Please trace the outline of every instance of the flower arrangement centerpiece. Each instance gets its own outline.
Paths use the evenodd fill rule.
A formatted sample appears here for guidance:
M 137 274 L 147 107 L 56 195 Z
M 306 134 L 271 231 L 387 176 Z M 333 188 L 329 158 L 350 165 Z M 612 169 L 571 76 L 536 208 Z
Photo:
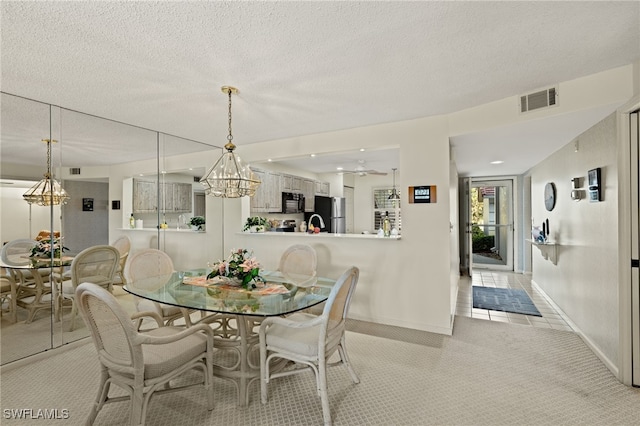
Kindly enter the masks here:
M 53 257 L 57 259 L 61 258 L 64 251 L 68 251 L 69 249 L 62 245 L 62 237 L 55 238 L 44 238 L 38 241 L 31 251 L 30 257 L 35 258 L 51 258 L 53 252 Z
M 208 274 L 207 278 L 220 277 L 231 281 L 235 280 L 238 284 L 247 289 L 255 288 L 254 280 L 261 281 L 263 279 L 259 276 L 260 266 L 253 253 L 245 249 L 234 249 L 227 260 L 219 261 L 213 265 L 213 271 Z

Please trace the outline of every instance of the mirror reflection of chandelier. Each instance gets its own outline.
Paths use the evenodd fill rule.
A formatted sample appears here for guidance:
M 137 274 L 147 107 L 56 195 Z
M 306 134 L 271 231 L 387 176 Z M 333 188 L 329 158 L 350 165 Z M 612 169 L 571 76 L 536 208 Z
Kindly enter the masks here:
M 66 204 L 70 198 L 66 191 L 62 187 L 60 183 L 52 177 L 51 168 L 51 144 L 58 141 L 47 139 L 41 140 L 47 144 L 47 171 L 44 176 L 45 177 L 23 194 L 23 198 L 30 204 L 36 204 L 41 206 L 45 206 Z
M 394 201 L 399 201 L 400 199 L 400 197 L 396 188 L 395 177 L 396 179 L 396 168 L 393 168 L 393 187 L 392 192 L 389 196 L 388 199 Z
M 241 161 L 240 157 L 235 155 L 233 151 L 237 147 L 232 143 L 233 138 L 232 131 L 231 97 L 232 93 L 237 94 L 239 90 L 230 86 L 222 86 L 222 92 L 228 94 L 228 131 L 227 142 L 224 147 L 226 151 L 218 160 L 207 172 L 200 182 L 205 188 L 205 193 L 212 196 L 228 198 L 237 198 L 245 196 L 253 196 L 261 182 L 253 173 L 248 165 L 244 165 Z

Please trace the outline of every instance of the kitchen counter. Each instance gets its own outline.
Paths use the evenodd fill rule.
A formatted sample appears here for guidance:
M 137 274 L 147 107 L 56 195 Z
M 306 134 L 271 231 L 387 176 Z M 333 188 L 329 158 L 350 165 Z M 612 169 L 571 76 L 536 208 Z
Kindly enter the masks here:
M 401 239 L 401 236 L 379 237 L 375 234 L 338 234 L 323 232 L 317 234 L 313 234 L 300 232 L 272 232 L 269 231 L 260 233 L 241 232 L 237 235 L 244 235 L 262 237 L 298 237 L 303 238 L 324 239 L 328 238 L 333 239 L 339 238 L 352 239 L 364 239 L 397 241 Z

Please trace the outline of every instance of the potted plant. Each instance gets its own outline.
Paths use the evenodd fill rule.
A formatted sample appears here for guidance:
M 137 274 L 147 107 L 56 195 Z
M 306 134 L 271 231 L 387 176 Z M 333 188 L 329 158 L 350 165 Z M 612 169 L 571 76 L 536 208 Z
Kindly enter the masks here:
M 190 219 L 189 223 L 191 226 L 193 230 L 201 231 L 204 230 L 205 220 L 205 218 L 201 216 L 195 216 Z
M 269 223 L 266 218 L 258 216 L 254 216 L 252 217 L 248 217 L 244 226 L 243 231 L 247 231 L 248 230 L 253 233 L 261 232 L 265 232 L 267 228 Z

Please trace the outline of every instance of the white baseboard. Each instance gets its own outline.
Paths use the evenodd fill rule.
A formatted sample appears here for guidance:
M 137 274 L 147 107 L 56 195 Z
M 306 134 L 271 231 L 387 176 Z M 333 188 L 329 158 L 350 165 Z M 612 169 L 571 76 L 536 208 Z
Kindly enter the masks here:
M 4 365 L 0 366 L 0 373 L 5 372 L 31 364 L 56 355 L 68 350 L 76 348 L 80 346 L 92 343 L 91 338 L 88 336 L 58 347 L 46 350 L 43 352 L 37 353 L 8 363 Z

